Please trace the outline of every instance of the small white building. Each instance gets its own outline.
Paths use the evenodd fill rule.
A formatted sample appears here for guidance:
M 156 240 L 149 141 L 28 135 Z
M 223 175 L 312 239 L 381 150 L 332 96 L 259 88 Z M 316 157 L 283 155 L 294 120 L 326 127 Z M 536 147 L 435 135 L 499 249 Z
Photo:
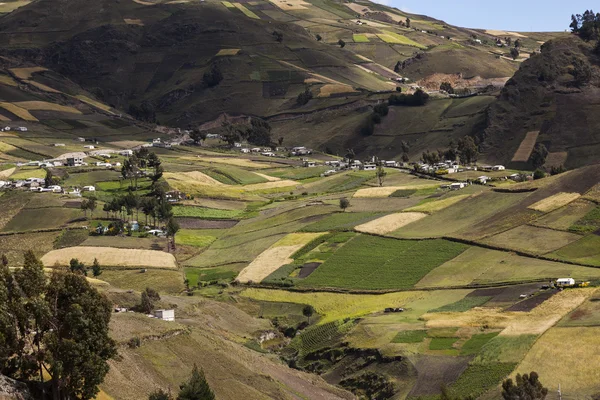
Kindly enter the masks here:
M 250 149 L 246 148 L 242 148 L 241 147 L 240 152 L 245 154 L 250 153 Z
M 85 191 L 94 192 L 96 190 L 95 187 L 96 186 L 84 186 L 82 190 Z
M 18 126 L 17 131 L 26 132 L 28 131 L 28 128 L 26 127 L 19 127 Z
M 120 155 L 125 156 L 129 156 L 133 155 L 133 151 L 131 150 L 123 150 L 119 152 Z
M 261 153 L 261 155 L 269 157 L 275 157 L 276 155 L 275 153 L 268 151 L 270 152 L 265 152 Z
M 54 143 L 54 145 L 52 146 L 57 147 L 65 147 L 65 144 L 63 143 Z
M 468 184 L 465 182 L 456 182 L 449 185 L 450 190 L 459 190 L 465 188 Z
M 49 189 L 54 193 L 58 193 L 62 192 L 62 187 L 58 185 L 52 185 L 47 188 Z
M 261 148 L 255 147 L 256 148 L 252 148 L 251 151 L 251 152 L 255 153 L 259 153 L 261 152 Z
M 494 167 L 493 165 L 491 169 L 494 171 L 504 171 L 506 169 L 505 166 L 501 165 L 495 165 Z
M 87 149 L 90 149 L 91 150 L 95 148 L 95 146 L 93 145 L 84 145 L 83 147 Z
M 477 182 L 478 181 L 483 184 L 486 184 L 491 178 L 487 176 L 481 176 L 477 178 Z
M 304 160 L 303 162 L 303 166 L 306 167 L 313 168 L 311 167 L 316 167 L 316 163 L 314 161 Z
M 399 164 L 395 161 L 385 161 L 384 165 L 387 167 L 397 167 L 398 165 Z
M 556 280 L 556 286 L 563 287 L 567 287 L 574 286 L 575 284 L 575 280 L 572 278 L 560 278 Z
M 174 309 L 166 310 L 162 309 L 160 310 L 155 310 L 154 313 L 154 317 L 166 321 L 173 321 L 175 320 Z
M 367 163 L 362 166 L 362 168 L 363 170 L 368 171 L 373 171 L 377 169 L 377 168 L 376 164 L 368 163 Z

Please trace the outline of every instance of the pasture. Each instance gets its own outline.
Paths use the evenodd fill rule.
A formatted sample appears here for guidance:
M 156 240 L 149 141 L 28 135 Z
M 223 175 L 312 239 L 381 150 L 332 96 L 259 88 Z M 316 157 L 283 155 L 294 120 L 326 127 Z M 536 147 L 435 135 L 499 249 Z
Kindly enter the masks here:
M 134 267 L 168 269 L 176 269 L 177 265 L 174 257 L 172 254 L 154 250 L 126 249 L 122 249 L 107 247 L 96 247 L 76 246 L 51 251 L 44 255 L 41 260 L 45 266 L 51 267 L 55 265 L 67 266 L 72 258 L 76 258 L 87 265 L 91 265 L 96 257 L 101 265 L 108 267 L 125 267 L 127 268 Z
M 299 286 L 320 287 L 334 287 L 352 289 L 396 289 L 411 288 L 424 276 L 436 267 L 457 256 L 465 250 L 467 246 L 442 240 L 418 241 L 401 241 L 364 235 L 360 235 L 348 242 L 307 278 L 299 282 Z
M 577 234 L 530 226 L 523 225 L 507 231 L 490 237 L 483 240 L 484 243 L 507 249 L 524 251 L 533 254 L 544 254 L 561 248 L 577 241 L 582 237 Z
M 362 34 L 353 34 L 353 41 L 356 43 L 368 43 L 369 41 L 368 37 L 366 35 Z
M 455 196 L 448 197 L 444 199 L 435 201 L 427 201 L 422 204 L 408 208 L 404 211 L 409 211 L 427 213 L 431 213 L 439 211 L 451 206 L 456 203 L 471 196 L 469 195 L 459 195 Z
M 580 239 L 549 254 L 548 256 L 563 260 L 585 264 L 600 267 L 600 236 L 596 235 L 590 235 Z

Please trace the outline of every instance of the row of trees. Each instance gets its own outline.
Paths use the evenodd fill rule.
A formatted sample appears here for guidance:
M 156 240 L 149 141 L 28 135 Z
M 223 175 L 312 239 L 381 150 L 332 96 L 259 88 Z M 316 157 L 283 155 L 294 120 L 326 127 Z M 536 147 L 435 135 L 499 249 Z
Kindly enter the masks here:
M 590 9 L 581 14 L 572 15 L 571 20 L 570 27 L 572 32 L 579 35 L 583 39 L 587 41 L 592 40 L 600 40 L 600 13 L 595 13 Z
M 457 142 L 451 139 L 449 146 L 446 150 L 439 150 L 436 152 L 431 152 L 428 150 L 422 154 L 421 160 L 428 164 L 433 165 L 447 160 L 454 161 L 458 159 L 464 164 L 470 164 L 476 161 L 479 155 L 478 148 L 474 140 L 471 136 L 465 136 Z
M 37 381 L 43 399 L 46 393 L 51 393 L 53 399 L 58 400 L 78 398 L 84 400 L 93 399 L 99 391 L 98 386 L 103 380 L 109 369 L 108 360 L 117 355 L 116 343 L 109 337 L 109 324 L 112 308 L 111 303 L 87 282 L 83 274 L 55 270 L 48 279 L 41 263 L 32 251 L 24 253 L 24 262 L 21 268 L 11 271 L 6 257 L 2 257 L 0 268 L 0 373 L 11 378 L 21 381 Z
M 147 147 L 142 147 L 133 153 L 133 155 L 124 160 L 121 170 L 121 175 L 123 179 L 130 181 L 130 187 L 134 190 L 138 190 L 138 179 L 148 175 L 153 184 L 159 181 L 163 174 L 164 170 L 160 163 L 162 163 L 158 156 L 153 152 L 150 152 Z M 149 175 L 147 169 L 151 169 L 151 173 Z

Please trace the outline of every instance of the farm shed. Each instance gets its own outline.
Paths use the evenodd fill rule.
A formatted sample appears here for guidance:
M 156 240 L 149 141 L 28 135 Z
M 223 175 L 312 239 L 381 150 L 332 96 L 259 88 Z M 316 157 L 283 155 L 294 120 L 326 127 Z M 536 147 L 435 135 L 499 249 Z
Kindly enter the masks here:
M 172 309 L 168 310 L 164 310 L 160 309 L 162 310 L 155 310 L 154 313 L 155 318 L 158 318 L 167 321 L 174 321 L 175 319 L 174 310 Z
M 575 280 L 572 278 L 560 278 L 556 280 L 556 285 L 559 286 L 574 286 L 575 284 Z

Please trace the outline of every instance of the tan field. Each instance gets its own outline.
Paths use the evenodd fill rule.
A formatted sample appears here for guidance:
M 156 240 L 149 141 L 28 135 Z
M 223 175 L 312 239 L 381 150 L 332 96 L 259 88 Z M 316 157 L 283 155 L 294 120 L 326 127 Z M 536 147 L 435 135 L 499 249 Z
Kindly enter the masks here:
M 282 178 L 275 177 L 260 173 L 256 172 L 253 173 L 269 181 L 270 182 L 280 181 L 281 179 Z
M 51 93 L 63 93 L 59 91 L 41 83 L 34 81 L 31 80 L 27 82 L 28 84 L 33 86 L 41 90 Z
M 328 97 L 333 94 L 346 93 L 351 93 L 356 92 L 352 87 L 348 85 L 331 84 L 327 84 L 322 86 L 317 97 Z
M 155 3 L 147 2 L 148 1 L 137 0 L 133 0 L 135 3 L 143 5 L 150 6 L 155 5 Z
M 82 114 L 80 111 L 72 107 L 41 101 L 25 101 L 21 102 L 17 102 L 13 103 L 13 104 L 19 107 L 23 108 L 27 110 L 46 110 L 77 114 Z
M 496 36 L 511 36 L 523 38 L 526 38 L 527 36 L 514 32 L 499 30 L 486 30 L 486 33 Z
M 17 78 L 26 80 L 30 79 L 33 74 L 39 72 L 47 71 L 47 69 L 42 67 L 29 67 L 25 68 L 14 68 L 9 70 L 17 77 Z
M 577 199 L 581 196 L 579 193 L 569 193 L 561 192 L 556 194 L 531 205 L 527 208 L 542 212 L 550 212 L 566 205 Z
M 17 106 L 13 104 L 6 102 L 0 102 L 0 107 L 1 107 L 15 115 L 20 118 L 26 121 L 35 122 L 39 120 L 29 113 L 26 109 Z
M 297 186 L 299 183 L 295 181 L 291 180 L 280 180 L 276 181 L 272 181 L 263 183 L 253 184 L 243 186 L 243 190 L 248 191 L 256 191 L 272 189 L 277 188 Z
M 252 160 L 234 157 L 208 157 L 202 156 L 200 157 L 182 157 L 181 160 L 190 160 L 211 163 L 224 164 L 237 166 L 241 167 L 261 169 L 266 168 L 272 167 L 266 163 L 261 163 L 252 161 Z
M 238 281 L 243 283 L 254 282 L 258 283 L 284 265 L 293 262 L 291 256 L 309 242 L 314 239 L 322 235 L 324 233 L 295 233 L 287 236 L 262 253 L 244 269 L 240 273 L 237 278 Z
M 416 212 L 407 212 L 405 213 L 398 213 L 385 216 L 355 227 L 355 230 L 365 233 L 380 234 L 387 234 L 413 222 L 421 219 L 427 216 L 427 214 Z
M 395 192 L 400 190 L 422 189 L 439 186 L 439 183 L 429 184 L 431 183 L 421 183 L 423 184 L 408 185 L 398 186 L 380 187 L 376 187 L 360 189 L 355 193 L 353 197 L 359 198 L 380 197 L 388 197 Z
M 372 11 L 369 7 L 362 4 L 361 4 L 351 2 L 345 3 L 343 3 L 353 11 L 359 14 L 363 14 L 366 12 L 370 12 Z
M 0 121 L 9 122 L 10 120 L 10 119 L 2 115 L 0 115 Z
M 308 3 L 302 0 L 270 0 L 271 2 L 282 10 L 286 11 L 295 10 L 301 10 L 306 9 L 310 7 L 310 3 Z
M 540 380 L 549 391 L 556 392 L 559 384 L 563 395 L 567 398 L 592 398 L 598 391 L 598 382 L 600 382 L 600 372 L 598 365 L 600 350 L 600 327 L 556 327 L 547 331 L 542 337 L 538 339 L 517 368 L 515 373 L 528 373 L 535 370 L 540 376 Z
M 95 107 L 107 112 L 112 113 L 109 106 L 92 99 L 86 96 L 82 95 L 77 95 L 76 98 L 83 102 L 87 104 Z
M 238 54 L 240 50 L 241 49 L 220 49 L 216 56 L 234 56 Z
M 91 247 L 79 246 L 77 247 L 70 247 L 57 250 L 53 250 L 43 256 L 41 260 L 45 266 L 53 266 L 57 264 L 63 266 L 68 265 L 71 259 L 76 258 L 87 265 L 91 265 L 96 257 L 102 266 L 162 268 L 176 269 L 177 265 L 174 257 L 172 254 L 154 250 L 126 249 L 107 247 Z
M 18 83 L 13 79 L 9 76 L 5 75 L 0 75 L 0 84 L 4 84 L 10 86 L 14 86 L 14 87 L 18 86 Z
M 141 19 L 132 19 L 124 18 L 124 22 L 129 25 L 145 26 Z
M 536 143 L 540 131 L 532 131 L 527 133 L 527 134 L 520 144 L 512 159 L 512 162 L 526 162 L 528 161 Z
M 0 171 L 0 179 L 4 179 L 9 177 L 16 169 L 16 167 L 12 167 L 14 168 L 5 169 L 7 170 Z
M 526 334 L 541 334 L 558 322 L 562 317 L 574 309 L 593 293 L 596 289 L 571 289 L 558 293 L 529 312 L 505 312 L 500 308 L 494 308 L 476 307 L 466 312 L 447 312 L 426 314 L 422 317 L 426 322 L 427 328 L 476 327 L 487 326 L 494 329 L 503 329 L 500 335 L 512 336 Z
M 406 211 L 411 211 L 428 213 L 432 213 L 446 208 L 466 198 L 470 197 L 470 195 L 457 195 L 441 200 L 428 202 L 421 205 L 416 206 L 406 209 Z
M 108 144 L 109 144 L 116 147 L 126 148 L 127 149 L 146 144 L 146 142 L 133 140 L 124 140 L 120 141 L 108 142 Z
M 224 184 L 209 176 L 201 172 L 197 171 L 191 171 L 191 172 L 176 174 L 182 176 L 184 180 L 188 179 L 193 181 L 194 183 L 198 184 L 215 185 L 224 186 Z

